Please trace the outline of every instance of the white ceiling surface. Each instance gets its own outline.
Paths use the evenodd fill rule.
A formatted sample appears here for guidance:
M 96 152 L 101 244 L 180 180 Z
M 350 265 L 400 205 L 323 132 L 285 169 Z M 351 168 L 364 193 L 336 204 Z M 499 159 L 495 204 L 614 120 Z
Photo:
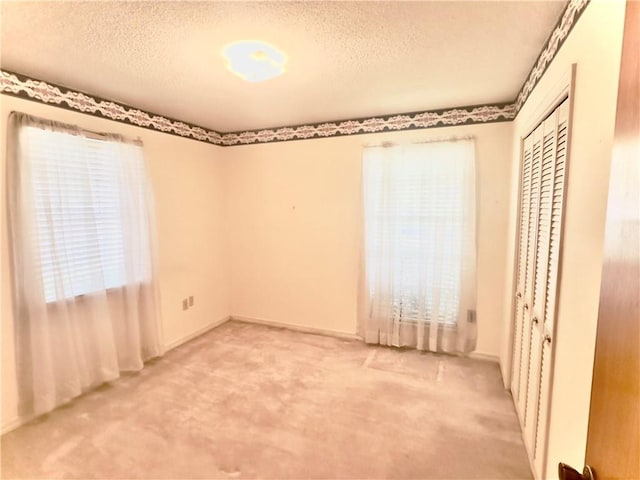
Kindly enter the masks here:
M 460 106 L 513 101 L 565 5 L 566 1 L 434 2 L 117 2 L 65 1 L 41 2 L 1 1 L 1 67 L 10 70 L 222 132 L 236 131 Z M 247 83 L 225 69 L 221 48 L 232 41 L 254 38 L 272 43 L 288 56 L 285 75 L 262 83 Z

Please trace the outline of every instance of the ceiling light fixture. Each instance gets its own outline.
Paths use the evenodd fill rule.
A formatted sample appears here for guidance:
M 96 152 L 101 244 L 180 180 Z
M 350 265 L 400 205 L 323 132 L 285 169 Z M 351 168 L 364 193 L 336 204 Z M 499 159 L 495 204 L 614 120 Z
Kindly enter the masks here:
M 226 66 L 231 72 L 249 82 L 261 82 L 275 77 L 284 73 L 284 65 L 286 62 L 286 56 L 274 46 L 262 41 L 240 41 L 232 43 L 224 47 L 223 54 L 227 60 Z

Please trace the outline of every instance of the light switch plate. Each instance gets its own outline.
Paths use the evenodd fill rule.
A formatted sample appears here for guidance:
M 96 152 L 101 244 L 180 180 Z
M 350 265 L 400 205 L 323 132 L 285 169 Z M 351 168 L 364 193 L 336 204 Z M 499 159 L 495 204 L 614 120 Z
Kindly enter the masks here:
M 187 310 L 189 305 L 188 304 L 188 298 L 187 300 L 186 298 L 182 300 L 182 308 L 183 310 Z

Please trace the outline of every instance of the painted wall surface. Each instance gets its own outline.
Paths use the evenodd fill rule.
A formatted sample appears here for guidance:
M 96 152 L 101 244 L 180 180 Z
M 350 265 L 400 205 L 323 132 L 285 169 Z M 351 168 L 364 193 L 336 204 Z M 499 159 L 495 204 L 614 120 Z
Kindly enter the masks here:
M 127 125 L 21 99 L 0 95 L 0 122 L 2 161 L 0 165 L 1 242 L 0 249 L 1 282 L 2 384 L 2 426 L 8 425 L 16 420 L 16 393 L 12 314 L 5 200 L 6 142 L 6 121 L 10 112 L 15 110 L 46 118 L 77 125 L 90 130 L 119 133 L 129 137 L 140 137 L 144 144 L 145 157 L 155 196 L 159 251 L 159 276 L 164 344 L 170 346 L 230 315 L 229 271 L 230 265 L 226 212 L 227 182 L 221 147 Z M 189 295 L 194 295 L 195 305 L 186 311 L 182 311 L 181 300 Z
M 513 256 L 515 245 L 520 139 L 526 137 L 540 113 L 539 105 L 545 103 L 562 77 L 567 75 L 573 63 L 577 64 L 566 196 L 565 221 L 555 342 L 556 356 L 549 433 L 549 457 L 545 478 L 557 478 L 557 464 L 561 461 L 581 470 L 584 463 L 597 319 L 609 170 L 612 150 L 625 2 L 594 1 L 587 7 L 563 46 L 514 122 L 513 162 L 510 196 L 513 200 L 510 216 L 506 298 L 501 356 L 503 375 L 507 379 L 510 366 L 512 323 L 511 316 L 513 284 Z
M 386 133 L 235 147 L 225 150 L 229 171 L 229 202 L 232 263 L 232 315 L 351 334 L 357 331 L 357 292 L 361 237 L 361 160 L 364 146 L 379 144 L 384 141 L 413 142 L 473 135 L 476 139 L 478 190 L 478 353 L 498 356 L 503 316 L 507 236 L 512 130 L 512 123 L 495 123 L 424 130 Z

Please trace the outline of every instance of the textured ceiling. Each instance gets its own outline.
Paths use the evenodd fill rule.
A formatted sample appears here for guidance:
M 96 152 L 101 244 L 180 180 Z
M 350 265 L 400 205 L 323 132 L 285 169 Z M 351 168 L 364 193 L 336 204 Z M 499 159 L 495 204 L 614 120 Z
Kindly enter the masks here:
M 2 68 L 219 131 L 226 132 L 461 106 L 513 101 L 565 5 L 566 1 L 436 2 L 83 2 L 71 1 L 35 2 L 2 0 L 0 6 Z M 242 39 L 259 39 L 272 43 L 287 54 L 286 74 L 262 83 L 247 83 L 225 69 L 221 47 Z

